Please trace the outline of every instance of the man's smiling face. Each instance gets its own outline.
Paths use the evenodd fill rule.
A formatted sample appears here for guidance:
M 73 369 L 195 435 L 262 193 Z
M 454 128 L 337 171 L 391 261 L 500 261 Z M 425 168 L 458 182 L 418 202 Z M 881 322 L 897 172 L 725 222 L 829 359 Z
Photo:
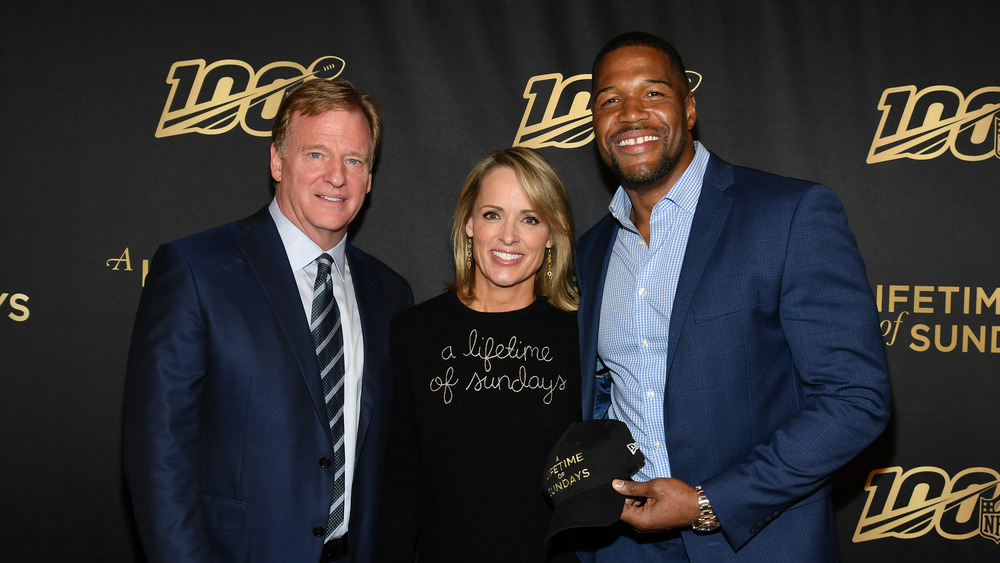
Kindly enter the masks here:
M 668 55 L 652 47 L 630 46 L 617 49 L 607 54 L 599 63 L 594 74 L 594 96 L 592 104 L 595 138 L 602 158 L 615 172 L 624 185 L 634 187 L 655 183 L 666 177 L 673 182 L 694 156 L 694 147 L 690 132 L 696 120 L 695 100 L 688 88 L 686 77 L 673 69 Z
M 342 239 L 351 223 L 360 210 L 371 187 L 371 134 L 368 122 L 359 110 L 332 110 L 318 115 L 306 116 L 298 112 L 291 117 L 289 137 L 285 154 L 281 155 L 273 144 L 271 148 L 271 173 L 277 183 L 276 198 L 282 213 L 298 228 L 322 249 L 330 249 Z

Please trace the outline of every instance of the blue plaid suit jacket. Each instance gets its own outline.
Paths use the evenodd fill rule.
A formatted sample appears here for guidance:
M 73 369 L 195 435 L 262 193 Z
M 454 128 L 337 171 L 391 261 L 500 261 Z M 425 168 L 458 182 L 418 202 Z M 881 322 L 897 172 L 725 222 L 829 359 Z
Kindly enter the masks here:
M 876 308 L 861 256 L 838 197 L 828 187 L 731 165 L 713 154 L 710 158 L 683 263 L 671 317 L 667 371 L 663 374 L 665 431 L 673 475 L 691 485 L 702 484 L 722 524 L 722 533 L 705 535 L 683 532 L 684 547 L 692 561 L 820 561 L 837 559 L 828 477 L 881 434 L 889 419 L 890 387 Z M 579 314 L 584 417 L 604 417 L 609 399 L 609 378 L 597 374 L 597 340 L 605 273 L 619 225 L 609 214 L 580 239 L 577 258 L 577 277 L 582 296 Z

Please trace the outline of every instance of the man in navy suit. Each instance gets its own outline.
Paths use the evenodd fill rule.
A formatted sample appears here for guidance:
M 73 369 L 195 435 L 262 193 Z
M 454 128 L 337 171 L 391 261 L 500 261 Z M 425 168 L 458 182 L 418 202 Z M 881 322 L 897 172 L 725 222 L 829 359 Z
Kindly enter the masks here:
M 626 422 L 648 460 L 633 481 L 615 481 L 613 486 L 627 498 L 620 522 L 580 555 L 600 561 L 833 561 L 837 551 L 828 477 L 880 435 L 889 417 L 890 389 L 874 301 L 859 252 L 838 198 L 828 187 L 729 165 L 692 138 L 697 108 L 679 55 L 672 46 L 656 36 L 633 32 L 612 39 L 594 60 L 592 107 L 596 142 L 602 158 L 622 182 L 610 205 L 611 212 L 579 241 L 577 273 L 580 290 L 581 365 L 596 375 L 585 379 L 583 403 L 585 417 L 610 417 Z
M 274 201 L 249 218 L 161 246 L 154 257 L 137 313 L 127 370 L 124 417 L 124 455 L 126 475 L 145 551 L 150 561 L 371 561 L 373 552 L 391 394 L 387 323 L 413 301 L 409 284 L 384 264 L 346 242 L 347 231 L 371 188 L 372 168 L 382 129 L 378 105 L 346 83 L 314 79 L 296 88 L 283 101 L 273 128 L 270 167 L 276 186 Z M 343 443 L 332 444 L 329 416 L 310 325 L 314 285 L 324 253 L 333 261 L 324 271 L 339 311 L 343 345 Z M 341 493 L 333 493 L 336 480 L 345 485 Z

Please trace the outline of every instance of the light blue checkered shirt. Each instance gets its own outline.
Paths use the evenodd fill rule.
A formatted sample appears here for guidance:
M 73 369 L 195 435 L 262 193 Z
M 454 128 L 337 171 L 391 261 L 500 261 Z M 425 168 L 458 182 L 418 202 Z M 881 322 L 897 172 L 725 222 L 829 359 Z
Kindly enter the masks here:
M 610 211 L 620 224 L 607 272 L 600 318 L 598 349 L 599 358 L 609 370 L 613 381 L 608 417 L 626 422 L 646 459 L 646 464 L 633 479 L 640 481 L 671 476 L 668 452 L 666 448 L 663 414 L 670 317 L 685 251 L 710 152 L 696 141 L 694 159 L 666 196 L 653 207 L 650 220 L 650 243 L 649 248 L 630 219 L 632 205 L 624 189 L 619 187 L 610 205 Z

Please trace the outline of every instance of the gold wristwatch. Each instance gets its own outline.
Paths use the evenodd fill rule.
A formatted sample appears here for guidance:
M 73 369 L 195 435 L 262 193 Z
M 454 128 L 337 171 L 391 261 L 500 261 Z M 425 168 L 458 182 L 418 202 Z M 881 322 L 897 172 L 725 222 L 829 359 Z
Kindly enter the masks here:
M 721 526 L 711 506 L 709 501 L 700 484 L 694 487 L 698 495 L 699 513 L 698 521 L 693 527 L 694 531 L 699 532 L 709 532 L 715 530 Z

